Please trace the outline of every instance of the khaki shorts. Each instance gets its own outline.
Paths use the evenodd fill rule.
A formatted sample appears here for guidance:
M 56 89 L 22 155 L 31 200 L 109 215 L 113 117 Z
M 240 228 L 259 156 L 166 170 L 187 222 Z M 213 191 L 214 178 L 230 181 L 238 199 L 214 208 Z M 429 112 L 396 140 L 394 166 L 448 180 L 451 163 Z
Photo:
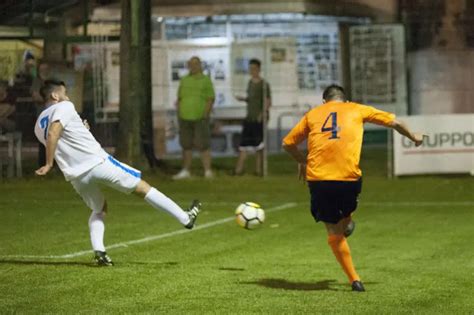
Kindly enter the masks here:
M 179 119 L 179 129 L 180 143 L 181 147 L 185 150 L 190 150 L 194 149 L 202 151 L 208 150 L 210 147 L 210 127 L 209 120 L 205 119 L 193 121 Z

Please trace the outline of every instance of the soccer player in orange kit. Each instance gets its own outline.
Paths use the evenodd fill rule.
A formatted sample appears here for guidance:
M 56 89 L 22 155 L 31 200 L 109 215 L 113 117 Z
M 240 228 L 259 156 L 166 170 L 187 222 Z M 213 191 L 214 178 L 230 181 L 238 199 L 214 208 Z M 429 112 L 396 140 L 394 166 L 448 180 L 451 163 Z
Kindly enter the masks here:
M 365 122 L 373 123 L 394 129 L 414 142 L 417 147 L 423 143 L 423 134 L 412 133 L 405 124 L 397 120 L 394 114 L 382 111 L 373 107 L 346 101 L 345 94 L 343 88 L 337 85 L 331 85 L 324 90 L 323 97 L 324 103 L 310 110 L 298 123 L 283 140 L 283 147 L 299 164 L 299 177 L 307 181 L 311 197 L 311 211 L 315 221 L 323 221 L 326 227 L 328 235 L 328 242 L 336 258 L 348 277 L 353 291 L 365 291 L 364 287 L 359 276 L 356 272 L 353 264 L 349 246 L 346 239 L 352 232 L 354 228 L 354 223 L 351 218 L 351 213 L 356 210 L 358 198 L 362 184 L 361 178 L 362 174 L 359 165 L 363 135 L 363 126 Z M 297 145 L 307 138 L 307 156 L 297 149 Z

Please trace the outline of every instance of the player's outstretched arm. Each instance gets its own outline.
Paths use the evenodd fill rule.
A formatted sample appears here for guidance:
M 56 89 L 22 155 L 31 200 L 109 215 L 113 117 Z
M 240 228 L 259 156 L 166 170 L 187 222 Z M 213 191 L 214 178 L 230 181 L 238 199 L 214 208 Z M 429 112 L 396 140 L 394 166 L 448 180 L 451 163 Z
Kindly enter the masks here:
M 63 131 L 63 127 L 59 121 L 51 123 L 49 127 L 47 135 L 46 148 L 46 164 L 34 172 L 41 176 L 47 174 L 53 166 L 54 160 L 54 156 L 57 146 L 58 141 Z
M 417 147 L 421 145 L 425 136 L 427 136 L 422 133 L 414 133 L 410 131 L 406 125 L 401 121 L 395 120 L 391 123 L 391 127 L 397 131 L 397 132 L 413 141 Z

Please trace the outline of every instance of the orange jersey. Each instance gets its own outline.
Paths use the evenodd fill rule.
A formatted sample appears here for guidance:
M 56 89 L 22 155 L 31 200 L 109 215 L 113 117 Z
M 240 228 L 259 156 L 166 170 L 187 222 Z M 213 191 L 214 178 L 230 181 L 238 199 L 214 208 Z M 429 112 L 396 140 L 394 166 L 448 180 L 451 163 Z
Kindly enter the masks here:
M 308 112 L 283 140 L 284 145 L 296 145 L 307 139 L 308 154 L 307 159 L 307 181 L 329 180 L 340 181 L 354 181 L 359 179 L 362 173 L 359 167 L 360 156 L 363 137 L 363 123 L 368 122 L 388 126 L 394 121 L 396 115 L 372 107 L 351 102 L 331 101 L 315 108 Z

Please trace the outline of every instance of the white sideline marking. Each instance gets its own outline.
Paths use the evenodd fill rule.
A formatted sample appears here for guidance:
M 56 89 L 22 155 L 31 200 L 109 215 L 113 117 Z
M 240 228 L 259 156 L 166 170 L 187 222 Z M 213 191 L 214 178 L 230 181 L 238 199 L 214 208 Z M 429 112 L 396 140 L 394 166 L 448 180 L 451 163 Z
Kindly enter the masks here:
M 388 201 L 384 202 L 380 201 L 376 202 L 365 201 L 361 201 L 358 203 L 362 206 L 385 206 L 389 207 L 394 206 L 402 206 L 400 207 L 409 206 L 474 206 L 474 201 L 410 201 Z M 137 200 L 136 202 L 130 201 L 120 202 L 120 206 L 143 207 L 149 207 L 149 205 Z M 48 200 L 48 203 L 65 204 L 83 205 L 85 206 L 82 200 L 72 200 L 68 201 L 52 200 Z M 242 202 L 234 201 L 218 201 L 210 203 L 213 205 L 237 205 Z M 184 204 L 189 201 L 179 201 L 178 199 L 177 204 Z M 309 205 L 309 201 L 305 202 L 298 202 L 298 204 L 303 204 L 305 203 Z
M 193 230 L 178 230 L 162 234 L 125 242 L 114 244 L 106 247 L 109 249 L 124 247 L 129 247 L 127 246 L 156 240 L 170 237 L 218 225 L 232 221 L 235 217 L 230 217 L 196 226 Z M 388 201 L 386 202 L 360 202 L 361 206 L 379 206 L 383 207 L 398 206 L 431 206 L 435 207 L 456 206 L 474 206 L 474 201 L 441 201 L 437 202 L 433 201 L 394 202 Z M 6 255 L 0 256 L 0 258 L 22 258 L 45 259 L 64 259 L 77 257 L 93 253 L 92 250 L 86 250 L 64 255 L 52 255 L 48 256 L 30 255 Z M 302 203 L 290 202 L 282 205 L 267 209 L 266 212 L 275 212 L 296 206 L 296 205 Z M 221 202 L 218 204 L 235 204 L 235 202 Z
M 108 201 L 108 203 L 120 203 L 121 206 L 138 206 L 149 207 L 148 203 L 143 203 L 143 202 L 142 198 L 141 200 L 132 201 L 128 201 L 112 202 Z M 83 205 L 85 208 L 86 206 L 83 201 L 79 199 L 74 199 L 76 200 L 70 200 L 66 201 L 62 200 L 48 200 L 48 204 L 54 203 L 55 204 L 66 204 Z M 218 201 L 214 202 L 209 203 L 215 205 L 238 205 L 242 202 L 240 201 Z M 180 200 L 172 199 L 178 204 L 188 204 L 190 200 Z M 18 198 L 17 201 L 21 201 Z
M 125 247 L 142 243 L 153 241 L 170 237 L 199 230 L 208 228 L 226 223 L 235 219 L 235 217 L 234 216 L 206 223 L 201 225 L 197 225 L 193 230 L 182 229 L 158 235 L 151 236 L 140 239 L 134 240 L 118 243 L 108 246 L 106 246 L 107 250 L 116 248 Z M 85 250 L 77 252 L 63 255 L 40 256 L 32 255 L 10 255 L 0 256 L 0 258 L 15 258 L 58 259 L 65 259 L 77 257 L 90 254 L 94 252 L 91 250 Z M 292 202 L 277 206 L 273 207 L 266 210 L 267 213 L 270 213 L 279 211 L 294 207 L 298 204 L 294 202 Z

